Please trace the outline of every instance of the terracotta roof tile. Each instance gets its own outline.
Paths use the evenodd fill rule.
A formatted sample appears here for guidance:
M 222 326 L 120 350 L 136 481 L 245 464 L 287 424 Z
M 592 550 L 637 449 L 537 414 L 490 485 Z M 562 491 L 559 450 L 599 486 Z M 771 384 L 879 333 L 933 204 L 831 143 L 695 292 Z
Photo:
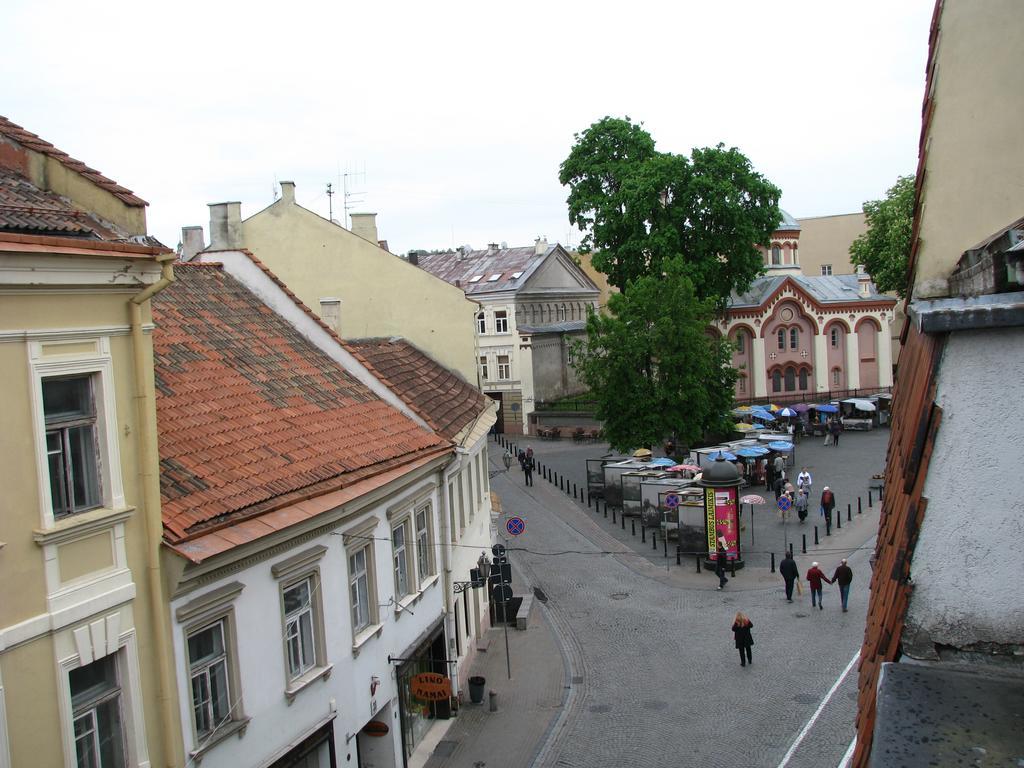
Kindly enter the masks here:
M 69 237 L 84 237 L 106 240 L 124 239 L 129 236 L 108 223 L 100 221 L 96 216 L 78 209 L 57 194 L 39 189 L 23 176 L 11 170 L 0 168 L 0 230 L 6 231 Z
M 178 264 L 177 280 L 154 298 L 154 347 L 165 537 L 177 543 L 228 526 L 250 538 L 272 529 L 277 519 L 239 528 L 238 522 L 343 487 L 450 447 L 449 443 L 380 400 L 216 264 Z
M 70 170 L 85 177 L 98 186 L 117 197 L 129 206 L 140 207 L 148 205 L 145 201 L 138 197 L 130 190 L 120 185 L 78 160 L 71 157 L 51 144 L 0 115 L 0 134 L 24 147 L 54 158 Z
M 488 406 L 489 398 L 453 372 L 445 368 L 406 340 L 394 338 L 353 340 L 347 342 L 361 353 L 362 357 L 369 361 L 381 380 L 435 430 L 452 440 L 469 423 L 480 415 Z

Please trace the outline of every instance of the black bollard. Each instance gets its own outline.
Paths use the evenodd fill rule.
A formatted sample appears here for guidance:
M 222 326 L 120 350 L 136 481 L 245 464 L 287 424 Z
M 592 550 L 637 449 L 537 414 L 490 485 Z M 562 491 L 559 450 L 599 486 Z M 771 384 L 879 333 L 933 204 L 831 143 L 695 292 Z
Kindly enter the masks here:
M 851 508 L 849 504 L 848 505 L 848 522 L 852 522 L 852 517 Z
M 771 573 L 775 573 L 776 569 L 775 562 L 775 554 L 773 551 L 771 554 L 771 562 L 770 571 Z
M 806 534 L 802 534 L 802 553 L 805 554 L 807 553 L 807 539 Z
M 700 573 L 701 573 L 701 558 L 700 554 L 697 554 L 696 557 L 697 571 L 695 572 Z
M 614 526 L 616 523 L 616 509 L 614 506 L 612 509 L 612 522 Z
M 814 544 L 817 546 L 819 543 L 819 534 L 818 527 L 814 525 Z
M 841 510 L 837 513 L 836 518 L 836 523 L 837 529 L 841 529 Z
M 607 502 L 605 502 L 604 509 L 604 516 L 607 520 L 608 514 L 608 507 Z
M 677 565 L 681 565 L 681 545 L 677 544 L 676 551 L 676 563 Z
M 656 550 L 657 548 L 657 531 L 653 529 L 652 534 L 652 549 Z
M 591 505 L 592 499 L 592 498 L 589 492 L 587 492 L 587 502 L 588 510 Z
M 575 483 L 573 483 L 573 496 L 575 500 L 577 493 L 577 484 Z
M 631 534 L 634 538 L 636 534 L 635 525 L 635 520 L 631 520 Z
M 623 513 L 620 517 L 621 527 L 622 530 L 625 530 L 625 516 Z
M 646 543 L 646 527 L 642 525 L 641 526 L 641 539 L 642 543 Z
M 862 507 L 861 498 L 862 497 L 858 496 L 858 514 L 862 514 Z
M 663 535 L 663 540 L 664 556 L 667 560 L 668 557 L 667 544 L 667 530 Z
M 729 561 L 730 567 L 730 574 L 731 578 L 735 578 L 735 561 L 734 559 Z
M 560 490 L 565 491 L 565 489 L 564 476 L 560 476 L 559 479 L 559 484 Z
M 871 489 L 869 489 L 868 496 L 868 508 L 872 508 L 873 504 L 873 500 L 872 493 Z

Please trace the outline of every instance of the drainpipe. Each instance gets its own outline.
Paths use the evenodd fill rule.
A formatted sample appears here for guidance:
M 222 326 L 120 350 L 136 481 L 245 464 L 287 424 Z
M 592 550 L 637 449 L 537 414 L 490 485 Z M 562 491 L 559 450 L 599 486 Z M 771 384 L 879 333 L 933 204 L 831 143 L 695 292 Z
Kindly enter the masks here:
M 134 379 L 138 421 L 138 449 L 145 513 L 147 552 L 147 583 L 153 619 L 153 628 L 159 680 L 158 704 L 163 735 L 162 740 L 164 763 L 168 768 L 174 768 L 184 764 L 183 743 L 175 735 L 181 732 L 175 710 L 174 681 L 168 617 L 164 606 L 160 559 L 162 536 L 161 502 L 158 471 L 158 457 L 153 449 L 157 436 L 152 360 L 145 342 L 142 305 L 174 281 L 173 265 L 175 254 L 164 254 L 156 258 L 162 267 L 159 279 L 131 298 L 129 303 L 134 363 Z

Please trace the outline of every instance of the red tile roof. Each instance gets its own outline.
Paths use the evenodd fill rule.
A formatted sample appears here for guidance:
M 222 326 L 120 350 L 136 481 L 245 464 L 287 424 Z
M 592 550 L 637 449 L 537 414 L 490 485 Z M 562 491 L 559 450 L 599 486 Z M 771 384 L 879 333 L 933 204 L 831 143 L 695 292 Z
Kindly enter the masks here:
M 368 361 L 379 378 L 435 430 L 452 439 L 468 424 L 485 411 L 489 403 L 489 398 L 452 371 L 445 368 L 406 340 L 400 338 L 351 340 L 347 342 Z
M 238 523 L 354 484 L 451 449 L 450 443 L 384 403 L 216 264 L 178 264 L 176 281 L 153 299 L 154 342 L 163 516 L 166 539 L 175 544 L 231 526 L 238 533 Z
M 16 172 L 0 167 L 0 231 L 62 236 L 85 237 L 105 240 L 126 239 L 128 235 L 87 212 L 79 210 L 59 195 L 48 191 L 41 190 Z
M 50 156 L 72 171 L 83 176 L 101 188 L 112 194 L 129 206 L 140 207 L 148 205 L 145 201 L 138 197 L 130 190 L 120 185 L 78 160 L 71 157 L 51 144 L 0 115 L 0 134 L 28 149 Z

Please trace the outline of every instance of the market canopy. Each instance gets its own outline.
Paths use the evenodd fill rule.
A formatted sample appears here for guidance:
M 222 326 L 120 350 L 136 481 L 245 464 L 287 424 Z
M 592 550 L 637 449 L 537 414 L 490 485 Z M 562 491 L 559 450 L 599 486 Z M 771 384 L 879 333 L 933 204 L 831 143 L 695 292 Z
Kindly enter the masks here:
M 756 425 L 751 424 L 743 422 L 738 422 L 734 424 L 734 429 L 738 431 L 748 431 L 756 429 Z
M 876 405 L 868 400 L 856 398 L 850 398 L 842 401 L 844 403 L 852 404 L 857 410 L 872 412 L 876 411 Z
M 793 405 L 791 409 L 799 413 L 803 413 L 811 410 L 812 406 L 808 404 L 804 403 Z
M 752 418 L 755 419 L 765 421 L 774 421 L 775 417 L 770 413 L 766 411 L 756 411 L 752 414 Z
M 838 407 L 830 404 L 822 404 L 813 406 L 815 410 L 825 413 L 838 413 Z
M 691 464 L 685 464 L 679 464 L 668 468 L 668 471 L 677 471 L 681 472 L 686 471 L 699 471 L 701 467 Z
M 767 449 L 756 447 L 743 447 L 736 450 L 736 455 L 745 458 L 754 458 L 765 455 L 769 452 Z
M 736 455 L 728 451 L 717 451 L 709 454 L 709 459 L 716 460 L 720 457 L 728 461 L 735 461 L 737 457 Z
M 673 459 L 665 457 L 659 457 L 654 459 L 650 462 L 652 466 L 657 466 L 670 467 L 676 463 Z
M 783 441 L 773 441 L 768 444 L 769 448 L 774 451 L 785 452 L 793 450 L 793 444 L 789 442 Z
M 789 417 L 796 416 L 797 412 L 791 408 L 787 407 L 779 411 L 777 415 L 784 417 Z

